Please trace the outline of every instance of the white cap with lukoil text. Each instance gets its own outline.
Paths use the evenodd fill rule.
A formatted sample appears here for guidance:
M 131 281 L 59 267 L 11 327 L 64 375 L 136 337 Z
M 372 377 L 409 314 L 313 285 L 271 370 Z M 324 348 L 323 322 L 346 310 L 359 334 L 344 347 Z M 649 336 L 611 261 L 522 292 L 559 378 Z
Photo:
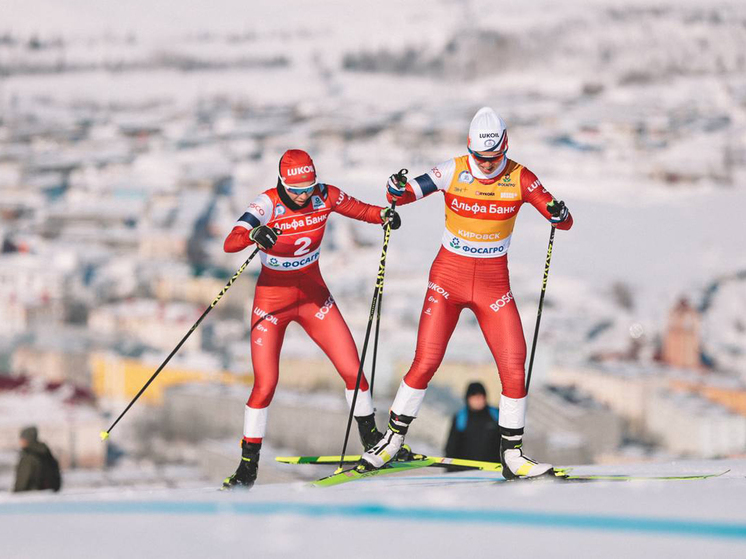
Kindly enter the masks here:
M 496 154 L 503 153 L 507 150 L 508 142 L 506 125 L 502 118 L 491 108 L 487 107 L 483 107 L 476 113 L 471 122 L 469 130 L 468 147 L 471 152 L 495 152 Z

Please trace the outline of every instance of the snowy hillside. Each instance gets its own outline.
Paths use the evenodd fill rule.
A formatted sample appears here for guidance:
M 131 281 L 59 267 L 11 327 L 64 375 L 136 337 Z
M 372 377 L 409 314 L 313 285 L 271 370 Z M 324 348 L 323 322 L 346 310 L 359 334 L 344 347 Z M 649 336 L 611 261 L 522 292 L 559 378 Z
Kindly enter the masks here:
M 602 320 L 617 321 L 622 331 L 639 322 L 657 331 L 661 317 L 676 298 L 746 264 L 736 242 L 746 177 L 746 94 L 744 8 L 734 3 L 708 7 L 693 2 L 623 3 L 540 2 L 495 4 L 481 1 L 387 2 L 351 10 L 345 2 L 285 2 L 281 9 L 270 3 L 217 2 L 209 6 L 135 3 L 106 5 L 82 0 L 63 6 L 53 2 L 6 2 L 0 61 L 5 73 L 0 98 L 5 114 L 25 114 L 72 125 L 85 115 L 121 126 L 156 126 L 175 142 L 215 142 L 214 147 L 189 154 L 189 160 L 235 173 L 238 181 L 233 206 L 220 211 L 217 226 L 224 231 L 257 190 L 272 183 L 276 157 L 289 143 L 311 149 L 324 178 L 367 200 L 381 201 L 380 183 L 391 171 L 407 165 L 415 174 L 462 151 L 467 122 L 476 107 L 489 103 L 505 116 L 511 131 L 511 156 L 532 168 L 555 195 L 566 200 L 576 217 L 576 229 L 558 239 L 549 298 L 557 307 L 545 322 L 567 349 Z M 406 273 L 420 288 L 439 240 L 441 201 L 433 200 L 401 210 L 406 223 L 392 247 L 391 275 Z M 542 266 L 546 227 L 530 210 L 523 211 L 511 253 L 515 293 L 525 316 L 531 316 Z M 174 155 L 153 146 L 136 161 L 136 182 L 168 184 L 174 172 Z M 628 283 L 635 296 L 635 312 L 627 318 L 609 300 L 608 291 L 614 282 Z M 217 114 L 208 126 L 180 122 L 177 115 L 196 106 Z M 400 321 L 415 320 L 422 288 L 407 295 Z M 327 262 L 327 278 L 333 290 L 343 290 L 345 284 Z M 239 138 L 254 135 L 265 125 L 267 138 L 252 147 Z M 96 172 L 75 179 L 81 188 L 95 188 Z M 569 330 L 563 317 L 581 315 L 591 319 Z M 375 251 L 360 256 L 360 269 L 371 269 Z M 250 163 L 236 158 L 247 149 L 260 159 Z M 47 14 L 43 20 L 29 15 L 37 9 Z M 241 105 L 250 110 L 244 119 L 237 110 Z M 702 218 L 706 225 L 691 229 Z

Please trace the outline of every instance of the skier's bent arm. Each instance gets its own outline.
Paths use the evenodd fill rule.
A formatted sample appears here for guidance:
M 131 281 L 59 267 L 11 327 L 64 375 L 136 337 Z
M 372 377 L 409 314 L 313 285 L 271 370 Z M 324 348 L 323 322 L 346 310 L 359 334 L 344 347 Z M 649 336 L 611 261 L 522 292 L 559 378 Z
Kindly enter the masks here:
M 244 214 L 238 219 L 229 235 L 224 242 L 224 251 L 231 253 L 238 252 L 255 243 L 251 238 L 251 234 L 252 230 L 269 222 L 272 216 L 273 208 L 272 202 L 267 195 L 263 193 L 256 198 L 249 206 Z
M 397 205 L 405 205 L 419 200 L 430 195 L 439 190 L 446 191 L 449 186 L 455 170 L 455 162 L 451 159 L 434 167 L 429 171 L 413 179 L 408 181 L 403 194 L 397 197 Z M 389 189 L 387 196 L 389 202 L 393 201 L 394 196 Z
M 332 203 L 332 211 L 353 219 L 370 223 L 378 224 L 382 224 L 382 217 L 381 213 L 384 208 L 362 202 L 344 192 L 340 189 L 331 185 L 327 185 Z
M 540 181 L 533 172 L 526 168 L 521 171 L 521 187 L 523 200 L 534 206 L 547 220 L 552 221 L 553 216 L 547 208 L 547 205 L 554 200 L 553 196 L 545 189 Z M 566 219 L 558 223 L 552 223 L 557 229 L 568 230 L 573 226 L 573 217 L 568 213 Z
M 254 243 L 250 238 L 250 230 L 240 226 L 235 226 L 224 242 L 224 251 L 230 253 L 239 252 Z

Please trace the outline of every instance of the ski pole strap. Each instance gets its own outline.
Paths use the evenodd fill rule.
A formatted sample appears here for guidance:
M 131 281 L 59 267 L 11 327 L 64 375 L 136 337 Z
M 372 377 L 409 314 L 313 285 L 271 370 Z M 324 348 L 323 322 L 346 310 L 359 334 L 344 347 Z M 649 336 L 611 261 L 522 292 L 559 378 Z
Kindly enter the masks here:
M 399 186 L 403 188 L 406 187 L 408 180 L 406 175 L 408 174 L 408 169 L 404 168 L 403 168 L 397 173 L 396 174 L 396 178 L 399 184 Z

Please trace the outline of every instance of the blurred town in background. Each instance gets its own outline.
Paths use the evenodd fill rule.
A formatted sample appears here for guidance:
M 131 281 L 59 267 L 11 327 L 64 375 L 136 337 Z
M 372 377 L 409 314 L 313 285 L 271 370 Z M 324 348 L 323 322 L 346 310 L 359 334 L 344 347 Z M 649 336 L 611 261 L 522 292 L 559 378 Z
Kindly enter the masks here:
M 453 0 L 375 3 L 380 10 L 327 0 L 255 7 L 228 0 L 198 8 L 169 1 L 155 8 L 154 20 L 178 12 L 167 27 L 133 17 L 142 1 L 108 10 L 80 0 L 71 4 L 12 2 L 0 21 L 0 490 L 11 486 L 20 429 L 32 423 L 59 457 L 68 487 L 142 484 L 163 485 L 215 482 L 233 471 L 252 374 L 248 327 L 258 261 L 251 265 L 104 444 L 98 439 L 248 256 L 224 254 L 222 241 L 254 196 L 275 184 L 278 157 L 288 148 L 306 149 L 315 160 L 321 179 L 367 202 L 383 204 L 385 179 L 404 166 L 414 175 L 464 151 L 468 123 L 479 106 L 491 105 L 507 120 L 511 156 L 532 169 L 575 215 L 576 227 L 557 235 L 529 406 L 527 446 L 534 457 L 563 464 L 743 455 L 746 451 L 746 253 L 740 244 L 746 196 L 746 6 L 732 1 L 705 7 L 689 2 L 524 4 Z M 338 454 L 347 416 L 341 383 L 331 364 L 299 328 L 290 327 L 284 347 L 279 390 L 271 410 L 262 481 L 308 474 L 272 466 L 272 453 Z M 382 426 L 395 388 L 411 362 L 429 265 L 438 248 L 443 221 L 440 197 L 401 209 L 404 226 L 391 237 L 375 398 Z M 470 381 L 482 381 L 494 405 L 501 391 L 495 366 L 473 316 L 465 312 L 409 440 L 417 450 L 441 454 L 451 420 Z M 381 229 L 335 216 L 330 220 L 320 267 L 359 345 L 363 338 L 381 243 Z M 510 257 L 513 289 L 531 343 L 549 226 L 528 206 L 518 220 Z M 532 42 L 533 35 L 554 36 L 553 41 Z M 43 8 L 44 22 L 31 16 Z

